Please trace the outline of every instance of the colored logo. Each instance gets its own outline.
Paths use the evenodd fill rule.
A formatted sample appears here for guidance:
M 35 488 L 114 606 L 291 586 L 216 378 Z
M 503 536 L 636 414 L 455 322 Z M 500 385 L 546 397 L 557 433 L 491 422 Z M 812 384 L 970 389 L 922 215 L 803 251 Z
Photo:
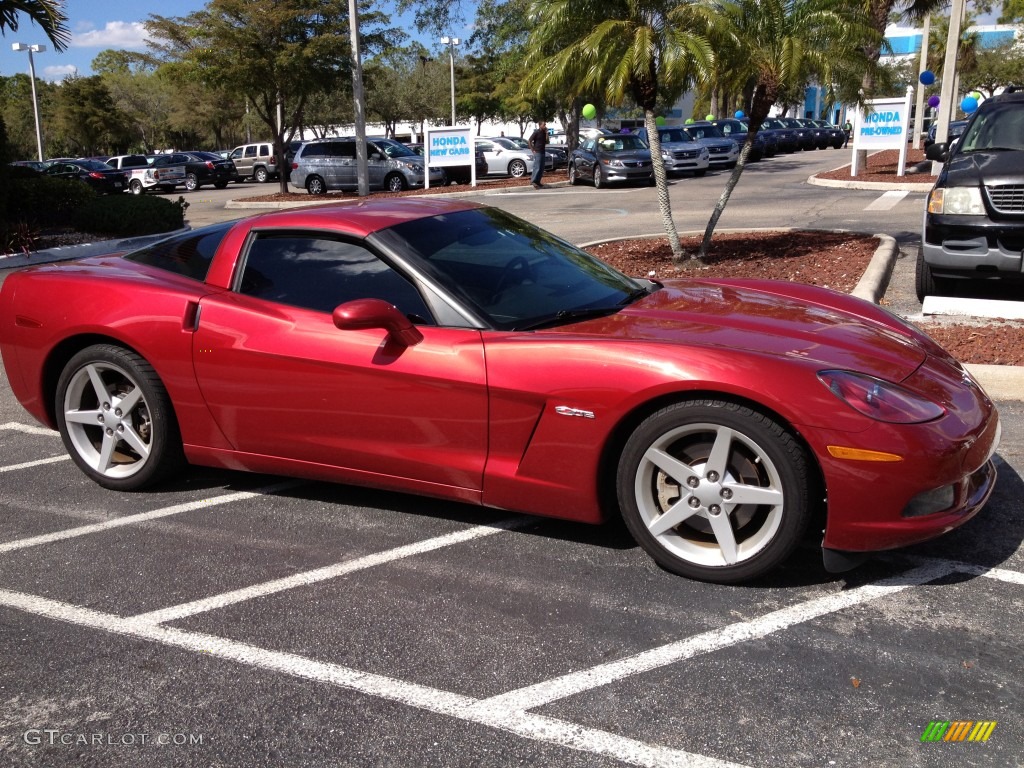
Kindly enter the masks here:
M 996 727 L 997 721 L 931 721 L 922 734 L 920 740 L 924 742 L 952 741 L 959 742 L 967 741 L 976 742 L 983 742 L 987 741 Z

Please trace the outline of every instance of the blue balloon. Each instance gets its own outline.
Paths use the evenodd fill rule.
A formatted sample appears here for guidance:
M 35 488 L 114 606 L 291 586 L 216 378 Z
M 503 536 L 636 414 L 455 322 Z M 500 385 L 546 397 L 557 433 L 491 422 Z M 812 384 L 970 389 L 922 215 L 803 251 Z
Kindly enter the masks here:
M 741 110 L 737 110 L 733 116 L 737 119 L 742 119 L 745 115 L 745 113 Z
M 924 85 L 931 85 L 935 82 L 936 78 L 934 73 L 930 70 L 926 70 L 921 72 L 919 76 L 919 81 Z
M 979 106 L 978 100 L 971 96 L 967 96 L 961 101 L 960 107 L 962 111 L 969 114 L 974 112 Z

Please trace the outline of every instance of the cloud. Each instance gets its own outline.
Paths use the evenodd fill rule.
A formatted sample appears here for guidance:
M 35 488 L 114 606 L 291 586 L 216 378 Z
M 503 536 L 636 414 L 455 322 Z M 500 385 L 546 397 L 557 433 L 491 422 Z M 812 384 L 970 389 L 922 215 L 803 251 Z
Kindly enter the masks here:
M 71 65 L 57 65 L 53 66 L 47 66 L 42 69 L 42 79 L 52 82 L 63 80 L 64 78 L 78 73 L 78 67 Z
M 72 33 L 71 47 L 87 47 L 143 50 L 146 46 L 146 31 L 142 22 L 131 22 L 114 21 L 106 23 L 103 29 L 91 29 Z

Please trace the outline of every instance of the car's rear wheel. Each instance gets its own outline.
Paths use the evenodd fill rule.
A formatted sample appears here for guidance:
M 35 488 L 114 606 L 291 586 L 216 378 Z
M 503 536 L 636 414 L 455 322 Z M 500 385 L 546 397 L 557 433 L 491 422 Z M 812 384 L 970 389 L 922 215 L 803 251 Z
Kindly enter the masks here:
M 265 183 L 268 178 L 268 173 L 265 167 L 259 167 L 254 172 L 254 178 L 257 182 L 261 183 Z
M 636 540 L 663 568 L 683 576 L 721 583 L 732 583 L 762 577 L 789 556 L 804 534 L 811 518 L 810 461 L 804 448 L 788 430 L 767 415 L 745 406 L 713 398 L 675 403 L 649 416 L 630 436 L 621 455 L 617 475 L 617 496 L 625 523 Z
M 384 181 L 385 185 L 385 188 L 392 192 L 399 192 L 408 189 L 408 184 L 404 176 L 399 173 L 392 173 L 387 175 Z
M 58 381 L 55 402 L 58 427 L 66 448 L 74 461 L 89 477 L 103 487 L 125 491 L 140 489 L 153 484 L 181 469 L 185 462 L 179 430 L 170 400 L 162 383 L 152 367 L 141 356 L 110 343 L 90 346 L 76 354 L 65 366 Z
M 200 185 L 196 176 L 194 173 L 187 173 L 185 181 L 185 187 L 187 191 L 194 191 L 200 188 Z
M 579 184 L 579 180 L 576 169 L 575 163 L 570 163 L 568 167 L 568 181 L 571 186 L 575 186 Z
M 517 179 L 524 177 L 527 173 L 527 167 L 524 161 L 516 159 L 510 162 L 507 169 L 510 176 Z
M 312 175 L 307 178 L 306 185 L 307 192 L 311 195 L 322 195 L 326 194 L 326 186 L 324 180 L 320 177 L 316 175 Z

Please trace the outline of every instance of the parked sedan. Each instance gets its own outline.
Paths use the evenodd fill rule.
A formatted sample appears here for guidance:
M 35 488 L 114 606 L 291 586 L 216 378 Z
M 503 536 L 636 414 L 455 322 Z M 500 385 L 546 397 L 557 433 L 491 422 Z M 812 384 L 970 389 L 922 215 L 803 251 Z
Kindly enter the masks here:
M 653 182 L 653 166 L 648 144 L 636 134 L 611 134 L 588 138 L 573 152 L 569 162 L 568 175 L 570 184 L 575 185 L 585 180 L 591 181 L 597 189 L 616 182 Z
M 739 157 L 740 143 L 729 137 L 725 136 L 723 132 L 711 123 L 702 121 L 686 125 L 682 128 L 694 139 L 708 149 L 710 167 L 716 169 L 731 169 L 735 167 Z
M 568 155 L 566 147 L 549 143 L 545 149 L 545 170 L 555 170 L 566 167 L 568 163 Z M 526 139 L 519 137 L 505 137 L 521 148 L 530 151 L 529 147 L 529 143 Z
M 798 148 L 802 150 L 812 150 L 816 149 L 816 142 L 814 133 L 814 129 L 805 125 L 795 118 L 789 117 L 785 117 L 776 119 L 788 128 L 795 132 Z
M 683 173 L 692 173 L 697 176 L 704 176 L 710 164 L 710 157 L 707 148 L 680 127 L 665 127 L 659 129 L 658 134 L 663 162 L 667 175 L 677 175 Z M 647 129 L 642 127 L 633 133 L 649 145 Z
M 835 149 L 842 149 L 846 143 L 846 131 L 840 126 L 832 124 L 825 120 L 818 119 L 810 121 L 828 133 L 829 139 L 828 145 Z
M 780 152 L 791 153 L 797 151 L 800 147 L 800 141 L 795 130 L 791 128 L 776 118 L 766 118 L 762 124 L 760 131 L 770 134 L 777 143 L 778 149 Z
M 475 143 L 476 149 L 483 152 L 488 166 L 488 174 L 507 175 L 516 178 L 523 178 L 533 172 L 533 153 L 529 150 L 524 150 L 505 137 L 492 137 L 490 138 L 476 138 Z
M 749 130 L 749 124 L 735 118 L 724 118 L 710 121 L 723 135 L 736 141 L 741 151 L 746 141 Z M 747 162 L 756 162 L 765 157 L 769 157 L 775 154 L 775 146 L 769 143 L 768 135 L 760 131 L 755 136 L 754 142 L 748 155 Z
M 959 363 L 922 332 L 876 305 L 812 285 L 739 279 L 631 279 L 559 238 L 498 209 L 463 201 L 383 199 L 269 213 L 178 234 L 126 255 L 111 254 L 13 272 L 0 287 L 0 350 L 13 395 L 39 422 L 59 432 L 69 456 L 88 478 L 114 491 L 141 491 L 182 474 L 187 463 L 369 486 L 586 523 L 621 517 L 638 543 L 664 568 L 689 577 L 727 583 L 763 578 L 814 536 L 829 567 L 850 567 L 850 554 L 897 548 L 939 536 L 966 522 L 982 508 L 994 487 L 1000 421 L 993 403 Z
M 92 160 L 60 160 L 52 163 L 42 171 L 47 176 L 82 181 L 98 192 L 103 193 L 120 193 L 126 190 L 127 177 L 125 173 L 103 162 Z
M 184 166 L 186 171 L 184 183 L 186 190 L 191 191 L 197 190 L 204 185 L 211 184 L 218 189 L 224 189 L 231 182 L 236 182 L 240 180 L 239 174 L 232 160 L 220 157 L 216 152 L 189 151 L 157 155 L 151 158 L 151 165 L 155 168 L 174 166 Z

